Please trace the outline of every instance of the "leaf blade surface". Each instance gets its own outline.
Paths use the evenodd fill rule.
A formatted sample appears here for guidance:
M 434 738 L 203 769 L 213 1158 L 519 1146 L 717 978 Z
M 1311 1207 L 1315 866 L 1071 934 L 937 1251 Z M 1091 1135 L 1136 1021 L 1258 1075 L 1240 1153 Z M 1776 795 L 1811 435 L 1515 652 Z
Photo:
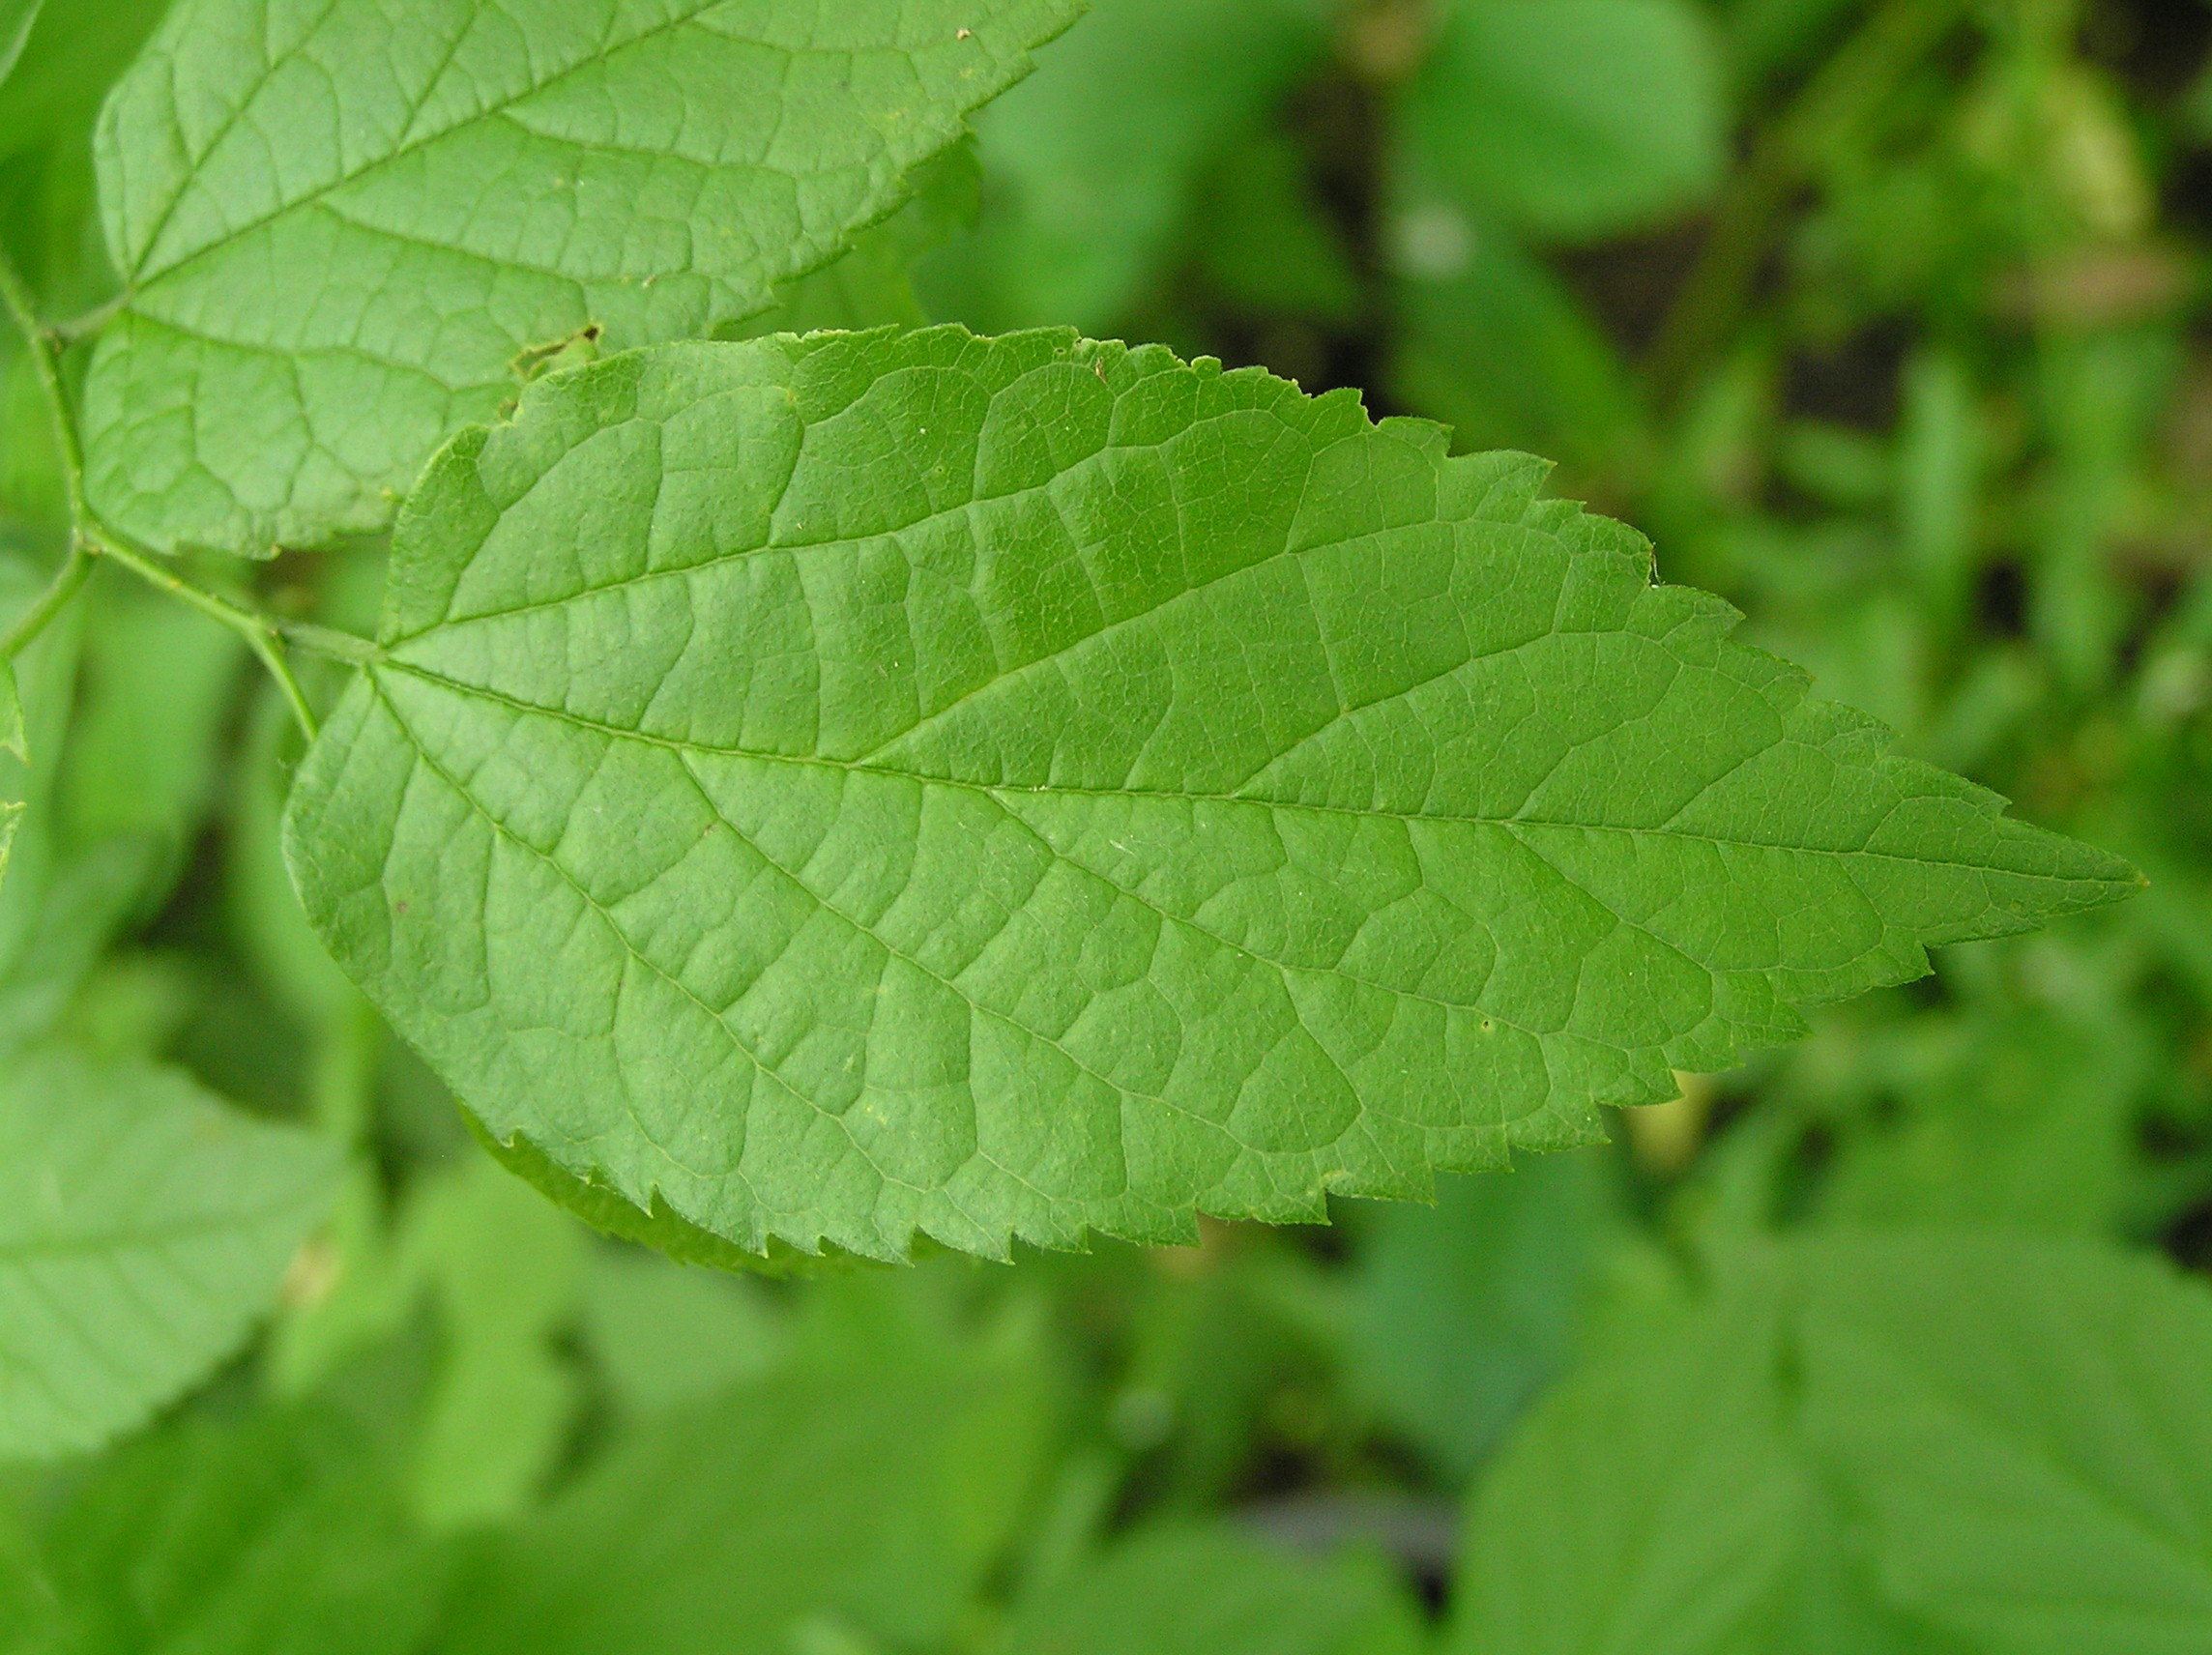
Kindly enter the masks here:
M 1941 1237 L 1843 1233 L 1812 1253 L 1803 1319 L 1806 1431 L 1866 1512 L 1884 1590 L 1895 1600 L 1978 1647 L 2012 1655 L 2049 1655 L 2082 1648 L 2159 1655 L 2196 1647 L 2212 1622 L 2212 1437 L 2200 1400 L 2212 1366 L 2212 1297 L 2163 1261 L 2075 1241 L 1991 1233 Z
M 179 1073 L 139 1065 L 101 1068 L 71 1053 L 52 1049 L 15 1060 L 0 1087 L 0 1458 L 51 1455 L 89 1447 L 141 1421 L 228 1354 L 274 1301 L 280 1276 L 331 1196 L 336 1155 L 304 1131 L 255 1122 L 220 1105 Z
M 1597 1362 L 1553 1390 L 1501 1449 L 1470 1497 L 1449 1649 L 1514 1655 L 1566 1655 L 1570 1651 L 1648 1649 L 1677 1655 L 1724 1655 L 1770 1646 L 1776 1600 L 1787 1591 L 1812 1488 L 1792 1450 L 1774 1377 L 1782 1346 L 1778 1272 L 1767 1271 L 1718 1301 L 1647 1331 L 1628 1361 Z
M 611 348 L 702 334 L 768 307 L 775 285 L 826 263 L 904 198 L 906 172 L 957 139 L 967 114 L 1027 71 L 1027 52 L 1073 20 L 1070 0 L 955 0 L 792 7 L 756 0 L 437 0 L 397 14 L 370 0 L 190 0 L 174 8 L 108 105 L 99 136 L 105 233 L 131 301 L 103 336 L 85 391 L 89 488 L 112 522 L 160 546 L 205 543 L 254 555 L 382 528 L 423 459 L 455 428 L 495 416 L 538 360 L 594 332 Z
M 943 1648 L 1018 1520 L 1043 1456 L 1046 1394 L 1033 1350 L 1020 1340 L 980 1342 L 954 1355 L 903 1340 L 881 1357 L 814 1362 L 742 1382 L 642 1420 L 587 1472 L 485 1551 L 482 1568 L 454 1594 L 444 1647 L 462 1655 L 529 1651 L 565 1655 L 644 1646 L 677 1655 L 772 1655 L 816 1644 Z
M 1154 1526 L 1080 1564 L 1015 1612 L 1006 1641 L 1008 1655 L 1407 1655 L 1425 1646 L 1418 1614 L 1381 1558 L 1356 1553 L 1323 1558 L 1295 1555 L 1230 1528 L 1188 1524 Z
M 1718 1068 L 1802 1029 L 1793 1007 L 1920 973 L 1926 944 L 2008 932 L 2135 888 L 2118 860 L 2001 817 L 1995 797 L 1888 752 L 1878 725 L 1807 697 L 1801 674 L 1728 639 L 1732 610 L 1651 579 L 1647 546 L 1627 530 L 1534 496 L 1542 466 L 1517 454 L 1450 459 L 1436 426 L 1369 421 L 1354 398 L 1049 332 L 986 341 L 953 330 L 658 348 L 537 386 L 512 425 L 460 437 L 426 474 L 398 529 L 379 662 L 352 689 L 301 773 L 286 851 L 310 916 L 338 959 L 501 1140 L 527 1139 L 562 1168 L 739 1242 L 904 1257 L 917 1234 L 1000 1256 L 1013 1239 L 1185 1238 L 1199 1210 L 1281 1221 L 1320 1217 L 1324 1191 L 1422 1197 L 1432 1172 L 1591 1139 L 1598 1105 L 1671 1097 L 1673 1069 Z

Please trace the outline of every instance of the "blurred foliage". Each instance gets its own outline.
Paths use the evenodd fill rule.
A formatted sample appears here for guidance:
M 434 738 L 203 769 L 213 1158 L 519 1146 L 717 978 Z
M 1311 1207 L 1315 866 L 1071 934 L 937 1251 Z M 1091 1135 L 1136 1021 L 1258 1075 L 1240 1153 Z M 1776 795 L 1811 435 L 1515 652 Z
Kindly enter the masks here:
M 718 1277 L 586 1233 L 482 1158 L 434 1080 L 383 1031 L 299 922 L 276 854 L 276 805 L 295 749 L 279 709 L 197 618 L 106 587 L 19 663 L 33 763 L 0 757 L 10 796 L 59 801 L 27 817 L 0 900 L 0 1059 L 55 1029 L 120 1058 L 167 1058 L 253 1110 L 318 1120 L 355 1146 L 349 1196 L 288 1279 L 286 1313 L 260 1351 L 144 1438 L 49 1471 L 0 1467 L 0 1650 L 480 1650 L 1171 1652 L 2189 1650 L 2212 1646 L 2212 1306 L 2196 1279 L 2212 1260 L 2212 9 L 2197 0 L 1101 0 L 902 212 L 762 326 L 952 319 L 990 329 L 1061 322 L 1250 363 L 1561 461 L 1558 486 L 1649 531 L 1665 575 L 1728 594 L 1762 640 L 1934 759 L 2147 870 L 2144 898 L 2031 939 L 1950 951 L 1932 979 L 1822 1015 L 1811 1039 L 1618 1123 L 1617 1144 L 1444 1187 L 1435 1209 L 1344 1206 L 1325 1232 L 1208 1228 L 1204 1246 L 779 1282 Z M 49 5 L 0 112 L 0 234 L 59 315 L 108 298 L 83 156 L 97 97 L 159 10 L 145 0 Z M 52 473 L 14 341 L 0 344 L 0 608 L 19 605 L 54 546 Z M 380 579 L 376 546 L 274 565 L 268 601 L 358 625 Z

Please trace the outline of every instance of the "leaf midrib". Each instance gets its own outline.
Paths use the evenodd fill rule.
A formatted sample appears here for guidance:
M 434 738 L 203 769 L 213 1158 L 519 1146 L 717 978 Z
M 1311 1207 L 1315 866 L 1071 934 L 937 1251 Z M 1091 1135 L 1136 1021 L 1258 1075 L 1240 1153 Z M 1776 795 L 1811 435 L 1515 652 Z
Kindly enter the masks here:
M 1679 840 L 1731 849 L 1779 851 L 1794 855 L 1878 860 L 1913 866 L 1997 874 L 2062 885 L 2111 885 L 2125 882 L 2022 872 L 1966 861 L 1950 861 L 1862 848 L 1843 850 L 1697 832 L 1667 827 L 1648 828 L 1577 822 L 1524 816 L 1480 816 L 1324 804 L 1240 793 L 1196 793 L 1161 789 L 1079 787 L 1066 784 L 991 784 L 906 769 L 884 764 L 742 747 L 722 747 L 630 730 L 451 678 L 416 663 L 389 657 L 368 670 L 398 671 L 459 696 L 478 698 L 613 740 L 628 740 L 676 752 L 835 769 L 976 793 L 983 796 L 1149 798 L 1188 803 L 1243 804 L 1269 809 L 1413 824 L 1451 824 L 1500 828 L 1518 837 L 1520 828 L 1545 828 Z

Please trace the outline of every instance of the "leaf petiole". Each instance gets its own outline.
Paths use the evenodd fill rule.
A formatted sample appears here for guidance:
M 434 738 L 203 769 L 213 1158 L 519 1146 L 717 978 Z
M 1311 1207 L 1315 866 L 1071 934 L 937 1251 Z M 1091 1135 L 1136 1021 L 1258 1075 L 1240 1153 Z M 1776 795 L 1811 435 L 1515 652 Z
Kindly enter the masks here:
M 84 494 L 82 451 L 61 375 L 56 333 L 40 323 L 33 298 L 12 262 L 0 252 L 0 299 L 24 338 L 40 381 L 55 449 L 60 459 L 72 527 L 72 546 L 66 561 L 46 589 L 0 638 L 0 662 L 13 658 L 64 608 L 85 582 L 94 555 L 105 557 L 244 637 L 277 684 L 305 734 L 312 740 L 318 728 L 310 706 L 288 663 L 285 647 L 288 640 L 312 653 L 362 665 L 377 657 L 374 644 L 327 627 L 279 620 L 199 587 L 173 571 L 159 555 L 108 528 L 91 509 Z
M 54 337 L 39 321 L 34 301 L 10 258 L 0 252 L 0 297 L 24 338 L 41 384 L 52 437 L 60 459 L 73 530 L 81 531 L 91 517 L 82 491 L 83 454 L 62 383 Z
M 114 298 L 78 316 L 47 325 L 46 332 L 65 349 L 100 333 L 128 303 L 128 294 L 119 294 Z
M 317 721 L 285 657 L 284 639 L 276 621 L 189 582 L 161 564 L 157 558 L 99 526 L 79 530 L 79 542 L 243 636 L 276 682 L 306 737 L 311 740 L 318 733 Z
M 66 560 L 38 598 L 22 612 L 0 638 L 0 663 L 9 662 L 30 645 L 59 612 L 69 604 L 91 571 L 91 553 L 80 543 L 73 543 Z
M 306 622 L 276 618 L 272 624 L 286 641 L 306 653 L 356 666 L 371 665 L 383 658 L 383 652 L 376 644 L 356 634 Z

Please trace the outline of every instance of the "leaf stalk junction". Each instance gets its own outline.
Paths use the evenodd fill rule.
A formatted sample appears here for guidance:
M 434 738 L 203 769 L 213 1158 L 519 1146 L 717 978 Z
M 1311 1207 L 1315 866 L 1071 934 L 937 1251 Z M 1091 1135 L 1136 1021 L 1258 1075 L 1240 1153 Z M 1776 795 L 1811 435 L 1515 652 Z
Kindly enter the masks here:
M 0 636 L 0 665 L 15 659 L 74 597 L 90 574 L 95 558 L 104 558 L 240 635 L 270 673 L 304 734 L 311 740 L 319 731 L 314 712 L 289 663 L 288 646 L 358 666 L 377 658 L 372 642 L 328 627 L 275 616 L 185 579 L 160 554 L 111 528 L 91 507 L 84 492 L 82 448 L 60 369 L 61 337 L 39 321 L 34 298 L 11 260 L 0 252 L 0 299 L 26 342 L 39 380 L 62 474 L 70 521 L 70 551 L 44 590 Z

